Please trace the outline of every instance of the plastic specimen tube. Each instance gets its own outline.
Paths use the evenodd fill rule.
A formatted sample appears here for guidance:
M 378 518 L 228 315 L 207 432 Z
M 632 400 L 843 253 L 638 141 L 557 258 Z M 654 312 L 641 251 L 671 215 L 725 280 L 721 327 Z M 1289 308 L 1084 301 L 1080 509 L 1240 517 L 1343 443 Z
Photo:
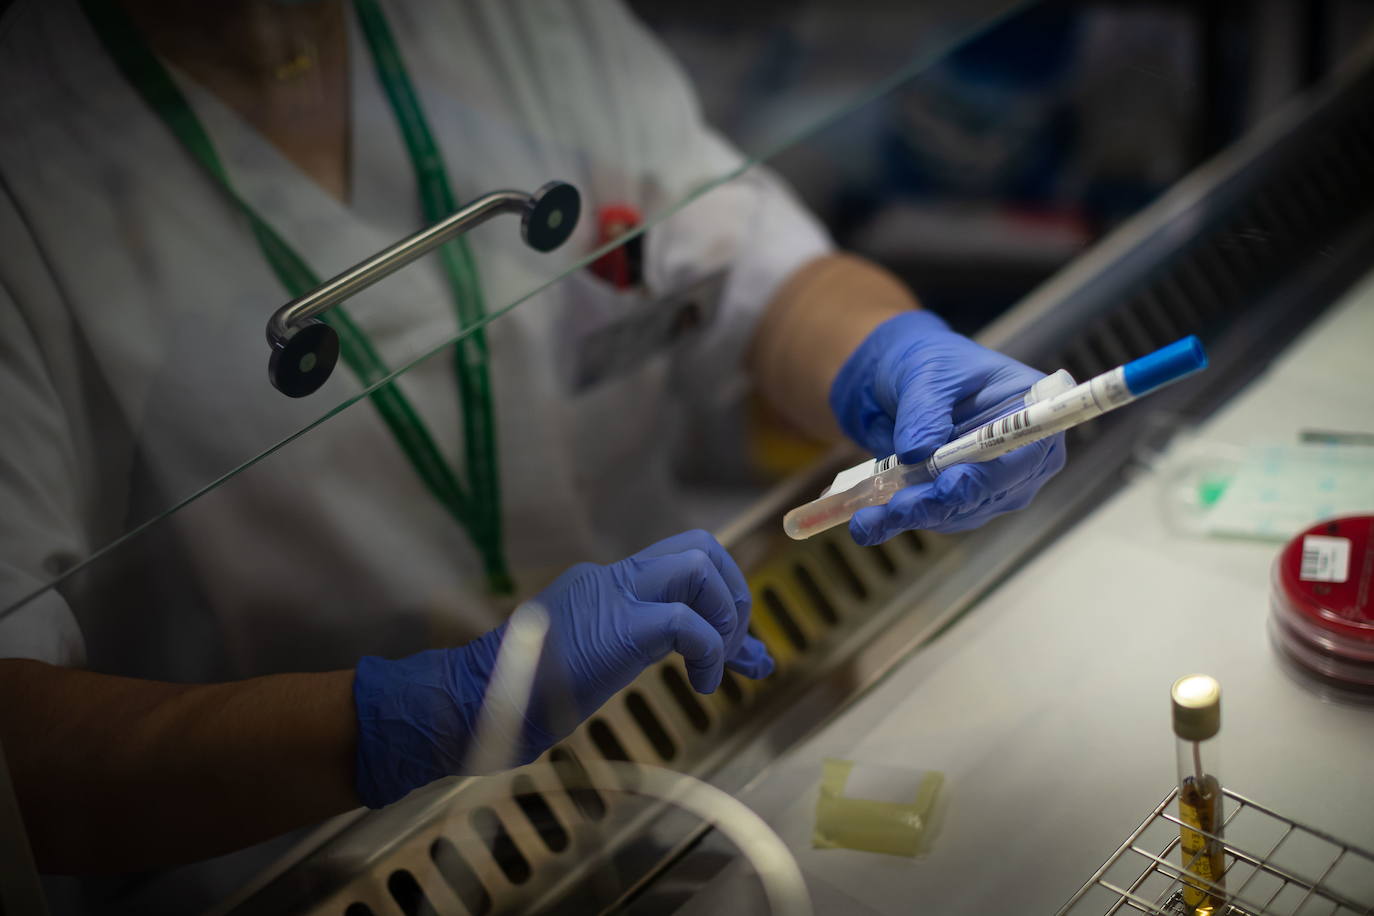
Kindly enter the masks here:
M 898 463 L 895 455 L 884 459 L 871 459 L 839 473 L 817 500 L 791 512 L 784 519 L 785 531 L 795 539 L 805 538 L 846 521 L 864 506 L 885 504 L 900 488 L 931 479 L 922 465 L 905 465 Z M 1060 370 L 1039 380 L 1027 390 L 1014 395 L 955 428 L 950 440 L 956 440 L 994 420 L 999 419 L 1031 405 L 1072 389 L 1076 383 L 1071 374 L 1065 369 Z M 830 520 L 818 527 L 805 521 L 813 511 L 824 512 L 822 518 Z M 806 526 L 801 533 L 793 533 L 792 523 L 800 519 Z
M 823 496 L 786 514 L 783 528 L 790 537 L 801 540 L 848 521 L 860 508 L 885 504 L 901 488 L 933 480 L 943 471 L 957 464 L 989 461 L 1011 451 L 1056 434 L 1125 405 L 1142 396 L 1206 367 L 1206 356 L 1199 339 L 1191 335 L 1142 358 L 1112 370 L 1044 400 L 1038 400 L 955 438 L 935 451 L 924 463 L 902 464 L 896 455 L 864 463 L 840 473 Z
M 1176 680 L 1171 691 L 1179 787 L 1180 849 L 1184 874 L 1181 878 L 1183 901 L 1190 916 L 1218 916 L 1225 910 L 1223 822 L 1222 788 L 1217 775 L 1216 737 L 1220 728 L 1220 685 L 1208 675 L 1190 675 Z

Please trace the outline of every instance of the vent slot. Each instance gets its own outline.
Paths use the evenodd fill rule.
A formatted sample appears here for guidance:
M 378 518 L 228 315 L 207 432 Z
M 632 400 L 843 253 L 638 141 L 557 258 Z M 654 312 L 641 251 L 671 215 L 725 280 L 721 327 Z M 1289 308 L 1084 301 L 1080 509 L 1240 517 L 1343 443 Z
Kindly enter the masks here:
M 1076 340 L 1071 344 L 1072 361 L 1076 364 L 1084 379 L 1090 378 L 1099 374 L 1109 368 L 1102 360 L 1101 356 L 1092 350 L 1088 336 L 1084 335 Z M 1076 374 L 1075 378 L 1081 377 Z
M 1108 321 L 1108 325 L 1114 337 L 1122 341 L 1126 352 L 1137 355 L 1143 355 L 1157 349 L 1158 345 L 1151 340 L 1141 324 L 1125 309 L 1112 316 Z M 1132 357 L 1128 355 L 1122 362 L 1126 362 Z
M 1221 260 L 1231 272 L 1246 280 L 1251 280 L 1255 271 L 1255 266 L 1247 256 L 1243 234 L 1246 230 L 1246 220 L 1240 218 L 1226 231 L 1219 234 L 1215 242 Z M 1245 283 L 1243 288 L 1247 290 L 1253 287 L 1253 283 Z
M 1205 246 L 1196 251 L 1200 273 L 1211 281 L 1213 285 L 1220 287 L 1220 293 L 1223 309 L 1228 312 L 1233 311 L 1243 295 L 1243 289 L 1234 274 L 1224 262 L 1215 246 Z
M 1195 253 L 1182 260 L 1177 269 L 1180 284 L 1185 294 L 1191 297 L 1202 313 L 1210 318 L 1223 311 L 1225 306 L 1222 296 L 1200 265 L 1200 260 Z
M 409 871 L 401 869 L 392 873 L 387 883 L 388 890 L 394 900 L 406 916 L 436 916 L 436 911 L 429 901 L 420 885 Z
M 344 916 L 375 916 L 374 911 L 366 904 L 362 902 L 354 902 L 347 907 L 344 912 Z M 0 910 L 0 914 L 3 914 L 3 910 Z
M 827 624 L 832 627 L 838 624 L 840 618 L 834 607 L 806 567 L 800 563 L 793 565 L 793 574 L 800 588 L 810 601 L 818 616 Z
M 1153 331 L 1157 339 L 1163 341 L 1173 341 L 1185 336 L 1180 326 L 1176 325 L 1161 306 L 1157 296 L 1152 292 L 1148 292 L 1139 298 L 1132 311 L 1142 319 L 1146 327 Z
M 639 691 L 631 690 L 626 697 L 626 706 L 631 715 L 662 761 L 670 761 L 676 757 L 678 749 L 662 723 Z
M 588 785 L 586 773 L 580 762 L 572 752 L 562 747 L 557 747 L 550 752 L 550 760 L 559 779 L 568 795 L 580 813 L 589 820 L 597 821 L 603 818 L 606 812 L 606 806 L 598 793 Z
M 732 705 L 739 706 L 744 702 L 745 697 L 743 689 L 740 685 L 736 675 L 727 669 L 724 674 L 721 685 L 721 692 Z
M 1165 307 L 1179 324 L 1183 327 L 1185 333 L 1200 333 L 1203 328 L 1203 319 L 1201 314 L 1181 287 L 1176 277 L 1168 273 L 1162 282 L 1162 301 Z
M 499 817 L 489 808 L 482 807 L 475 810 L 471 816 L 471 822 L 474 828 L 487 847 L 493 859 L 506 877 L 513 884 L 522 884 L 529 880 L 531 873 L 530 864 L 508 832 Z
M 862 601 L 868 598 L 867 588 L 839 547 L 833 540 L 829 540 L 824 543 L 823 552 L 830 566 L 856 599 Z
M 598 750 L 605 759 L 615 761 L 629 761 L 630 757 L 619 740 L 606 722 L 598 717 L 590 721 L 587 732 Z
M 872 557 L 877 565 L 886 576 L 890 577 L 895 576 L 897 572 L 897 568 L 886 547 L 882 544 L 874 544 L 867 548 L 868 555 Z
M 1107 364 L 1114 366 L 1120 365 L 1130 360 L 1129 353 L 1112 327 L 1111 321 L 1101 323 L 1089 337 L 1095 353 Z
M 1300 237 L 1311 234 L 1318 229 L 1311 224 L 1311 213 L 1301 205 L 1298 195 L 1294 193 L 1294 189 L 1291 182 L 1286 182 L 1281 186 L 1277 187 L 1269 200 L 1269 207 L 1275 217 L 1292 235 Z
M 517 805 L 545 845 L 551 852 L 558 853 L 566 849 L 569 842 L 568 834 L 554 812 L 528 776 L 520 775 L 513 780 L 512 787 Z
M 661 677 L 670 695 L 681 710 L 691 726 L 698 732 L 704 733 L 710 728 L 710 719 L 702 705 L 697 701 L 695 693 L 681 672 L 673 664 L 662 666 Z
M 472 916 L 487 916 L 492 910 L 492 898 L 472 868 L 448 839 L 442 837 L 435 840 L 430 849 L 430 856 L 442 877 L 454 894 Z
M 1088 366 L 1072 351 L 1067 351 L 1052 362 L 1057 366 L 1067 369 L 1077 382 L 1082 382 L 1092 377 Z
M 770 586 L 763 589 L 762 598 L 790 644 L 799 652 L 805 652 L 808 647 L 808 641 L 805 635 L 775 589 Z

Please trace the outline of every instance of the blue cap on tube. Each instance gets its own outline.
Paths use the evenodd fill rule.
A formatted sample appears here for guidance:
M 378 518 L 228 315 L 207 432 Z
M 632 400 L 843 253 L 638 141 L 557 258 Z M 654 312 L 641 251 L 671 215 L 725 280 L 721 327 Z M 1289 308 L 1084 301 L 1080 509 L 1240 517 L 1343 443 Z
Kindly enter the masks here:
M 1199 339 L 1193 334 L 1155 352 L 1126 364 L 1124 368 L 1124 380 L 1132 395 L 1139 396 L 1207 367 L 1206 354 Z

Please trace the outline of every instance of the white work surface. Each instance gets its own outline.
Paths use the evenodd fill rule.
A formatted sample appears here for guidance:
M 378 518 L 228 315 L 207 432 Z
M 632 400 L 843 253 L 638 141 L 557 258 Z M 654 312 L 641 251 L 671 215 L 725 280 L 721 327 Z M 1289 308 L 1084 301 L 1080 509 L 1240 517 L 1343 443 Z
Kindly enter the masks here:
M 1210 539 L 1178 533 L 1165 523 L 1161 472 L 1145 473 L 1007 581 L 936 642 L 916 653 L 843 715 L 786 756 L 741 799 L 761 814 L 792 849 L 806 877 L 818 913 L 1054 914 L 1168 793 L 1176 777 L 1168 688 L 1179 675 L 1205 671 L 1223 684 L 1220 777 L 1233 791 L 1367 849 L 1374 849 L 1374 707 L 1333 706 L 1294 681 L 1279 667 L 1265 631 L 1274 543 Z M 1294 443 L 1301 428 L 1374 432 L 1374 280 L 1371 276 L 1342 300 L 1258 379 L 1199 430 L 1199 439 L 1239 444 Z M 846 850 L 811 848 L 817 786 L 824 757 L 944 771 L 948 812 L 930 855 L 917 860 Z M 768 912 L 757 879 L 738 859 L 677 912 L 707 916 Z M 1367 882 L 1357 876 L 1366 897 L 1374 893 L 1374 866 Z

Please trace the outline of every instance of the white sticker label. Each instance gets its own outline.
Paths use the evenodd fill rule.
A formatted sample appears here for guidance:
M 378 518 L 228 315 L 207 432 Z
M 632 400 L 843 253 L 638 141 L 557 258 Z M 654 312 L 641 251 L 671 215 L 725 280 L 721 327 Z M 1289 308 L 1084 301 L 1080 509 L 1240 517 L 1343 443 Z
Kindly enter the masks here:
M 851 488 L 874 474 L 878 462 L 874 460 L 869 460 L 840 472 L 835 477 L 830 486 L 822 495 L 828 495 L 845 491 Z
M 822 493 L 822 497 L 848 490 L 867 479 L 890 470 L 899 464 L 898 456 L 894 454 L 880 460 L 869 460 L 838 473 L 828 488 Z
M 1312 535 L 1303 538 L 1300 579 L 1304 581 L 1318 581 L 1342 583 L 1347 581 L 1351 548 L 1351 542 L 1348 538 Z

